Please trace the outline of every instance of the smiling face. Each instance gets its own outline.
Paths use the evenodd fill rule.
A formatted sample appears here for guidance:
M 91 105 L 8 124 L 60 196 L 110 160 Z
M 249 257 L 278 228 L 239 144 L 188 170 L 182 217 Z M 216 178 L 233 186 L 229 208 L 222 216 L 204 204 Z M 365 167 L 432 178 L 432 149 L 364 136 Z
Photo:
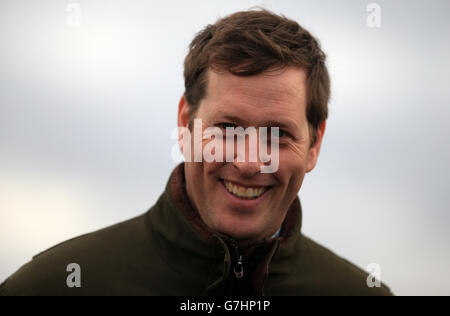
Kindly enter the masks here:
M 307 101 L 307 75 L 303 69 L 290 67 L 283 70 L 273 71 L 249 77 L 236 76 L 229 73 L 219 73 L 209 70 L 206 95 L 199 105 L 195 118 L 202 119 L 202 129 L 217 126 L 225 132 L 224 127 L 230 126 L 253 127 L 280 127 L 279 146 L 279 163 L 277 171 L 273 173 L 261 173 L 261 167 L 264 163 L 259 160 L 251 162 L 247 153 L 245 161 L 221 162 L 185 162 L 186 187 L 189 199 L 199 212 L 202 219 L 211 229 L 234 238 L 243 244 L 250 243 L 272 235 L 279 229 L 291 204 L 300 190 L 305 173 L 311 171 L 316 164 L 325 127 L 325 121 L 321 124 L 318 130 L 316 143 L 311 147 L 306 111 Z M 187 127 L 189 120 L 189 105 L 182 97 L 179 104 L 178 125 Z M 211 140 L 202 140 L 203 146 Z M 248 140 L 245 146 L 248 154 Z

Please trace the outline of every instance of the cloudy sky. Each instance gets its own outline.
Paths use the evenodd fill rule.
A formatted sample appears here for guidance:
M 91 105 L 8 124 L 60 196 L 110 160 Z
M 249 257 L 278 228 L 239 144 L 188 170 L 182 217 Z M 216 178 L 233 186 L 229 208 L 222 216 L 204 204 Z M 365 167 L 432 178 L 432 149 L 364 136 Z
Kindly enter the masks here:
M 450 294 L 450 233 L 449 229 L 450 129 L 450 93 L 448 75 L 450 71 L 450 22 L 447 17 L 450 7 L 449 1 L 376 1 L 381 11 L 379 28 L 367 23 L 369 1 L 99 1 L 35 1 L 3 0 L 0 6 L 0 282 L 15 271 L 33 255 L 63 240 L 142 214 L 156 201 L 176 163 L 171 160 L 171 151 L 176 142 L 170 135 L 176 124 L 177 103 L 183 91 L 182 64 L 188 45 L 194 34 L 206 25 L 227 14 L 258 5 L 295 19 L 319 38 L 326 53 L 332 78 L 332 95 L 328 125 L 318 165 L 306 178 L 300 193 L 304 214 L 304 233 L 363 268 L 372 262 L 380 265 L 382 278 L 396 294 Z

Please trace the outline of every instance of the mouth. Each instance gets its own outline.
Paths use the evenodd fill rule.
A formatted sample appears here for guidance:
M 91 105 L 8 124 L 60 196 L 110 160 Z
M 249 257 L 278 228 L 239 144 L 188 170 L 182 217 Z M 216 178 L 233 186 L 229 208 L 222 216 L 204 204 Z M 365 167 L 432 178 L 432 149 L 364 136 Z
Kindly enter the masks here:
M 220 179 L 220 181 L 227 191 L 234 196 L 240 199 L 245 200 L 254 200 L 258 199 L 267 193 L 271 188 L 271 186 L 244 186 L 240 184 L 223 179 Z

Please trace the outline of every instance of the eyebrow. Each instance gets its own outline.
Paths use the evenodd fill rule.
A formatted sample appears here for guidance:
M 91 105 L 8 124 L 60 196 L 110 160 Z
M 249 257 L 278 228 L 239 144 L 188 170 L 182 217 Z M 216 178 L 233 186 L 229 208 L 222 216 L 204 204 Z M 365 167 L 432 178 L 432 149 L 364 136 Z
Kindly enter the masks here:
M 280 129 L 295 130 L 297 125 L 293 122 L 289 122 L 292 120 L 288 120 L 287 122 L 282 122 L 275 120 L 268 120 L 263 122 L 263 124 L 259 124 L 259 126 L 266 127 L 279 127 Z M 223 116 L 224 119 L 231 121 L 242 127 L 246 126 L 245 121 L 241 118 L 237 116 L 231 115 L 228 114 Z

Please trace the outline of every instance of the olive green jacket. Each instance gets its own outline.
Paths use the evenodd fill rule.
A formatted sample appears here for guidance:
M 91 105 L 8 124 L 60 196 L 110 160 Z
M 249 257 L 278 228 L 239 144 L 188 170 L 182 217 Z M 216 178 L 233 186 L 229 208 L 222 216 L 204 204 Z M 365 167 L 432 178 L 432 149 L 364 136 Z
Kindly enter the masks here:
M 290 206 L 279 237 L 266 239 L 244 249 L 237 248 L 233 240 L 210 230 L 203 222 L 198 213 L 190 204 L 185 191 L 184 164 L 180 164 L 172 173 L 163 193 L 155 205 L 143 215 L 101 230 L 72 239 L 55 246 L 37 255 L 4 282 L 0 287 L 0 295 L 392 295 L 387 286 L 369 288 L 366 283 L 367 273 L 301 234 L 301 207 L 298 197 Z M 67 281 L 73 281 L 73 270 L 67 271 L 67 266 L 73 262 L 79 265 L 79 286 L 69 287 Z

